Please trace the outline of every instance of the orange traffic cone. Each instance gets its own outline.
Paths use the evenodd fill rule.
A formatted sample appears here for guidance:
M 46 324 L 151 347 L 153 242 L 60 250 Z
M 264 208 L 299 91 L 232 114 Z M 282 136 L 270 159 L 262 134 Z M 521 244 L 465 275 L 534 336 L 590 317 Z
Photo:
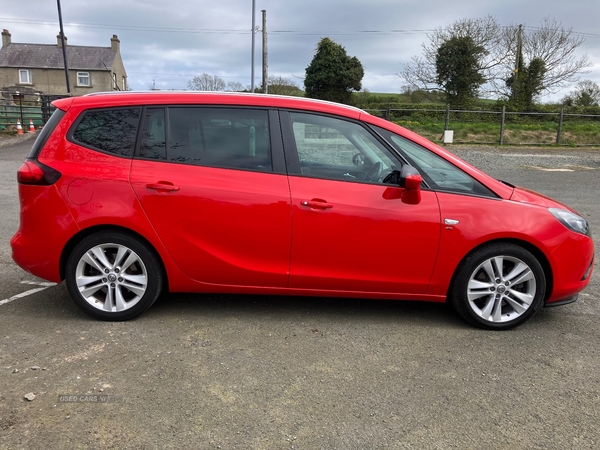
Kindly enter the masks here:
M 33 121 L 34 120 L 30 119 L 29 132 L 31 133 L 35 132 L 35 127 L 33 123 Z
M 23 135 L 23 130 L 21 125 L 20 120 L 17 120 L 17 127 L 16 125 L 17 131 L 17 135 Z

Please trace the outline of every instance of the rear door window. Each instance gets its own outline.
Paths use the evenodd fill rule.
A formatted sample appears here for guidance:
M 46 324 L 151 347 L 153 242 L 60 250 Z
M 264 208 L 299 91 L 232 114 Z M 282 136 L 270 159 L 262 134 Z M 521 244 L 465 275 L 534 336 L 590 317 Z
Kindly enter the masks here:
M 140 145 L 139 156 L 143 158 L 159 160 L 166 160 L 166 129 L 165 108 L 147 108 L 144 115 L 144 120 Z
M 182 107 L 147 108 L 145 113 L 139 152 L 139 158 L 163 160 L 171 162 L 195 165 L 272 172 L 272 162 L 268 110 L 240 108 Z
M 84 113 L 83 117 L 77 122 L 76 126 L 71 135 L 71 139 L 77 143 L 98 150 L 120 156 L 132 157 L 141 114 L 141 108 L 114 108 L 116 109 L 94 110 L 90 110 Z

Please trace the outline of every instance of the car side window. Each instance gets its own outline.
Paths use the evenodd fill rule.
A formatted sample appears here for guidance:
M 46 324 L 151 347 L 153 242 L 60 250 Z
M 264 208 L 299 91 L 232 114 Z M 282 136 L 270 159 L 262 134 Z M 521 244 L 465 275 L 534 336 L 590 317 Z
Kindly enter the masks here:
M 272 171 L 272 164 L 268 110 L 237 108 L 187 107 L 168 107 L 169 118 L 167 160 L 172 162 L 215 167 L 262 171 L 268 172 Z
M 165 112 L 165 108 L 147 108 L 145 112 L 139 153 L 139 157 L 159 160 L 166 160 L 166 135 Z
M 400 169 L 401 164 L 379 141 L 364 128 L 358 124 L 350 121 L 315 114 L 291 112 L 290 118 L 302 175 L 319 178 L 349 181 L 359 181 L 373 183 L 382 183 L 392 171 Z
M 383 137 L 419 171 L 429 186 L 436 190 L 478 195 L 492 197 L 497 196 L 482 184 L 460 169 L 434 153 L 406 138 L 379 127 L 374 127 Z
M 116 109 L 94 110 L 87 111 L 78 123 L 72 133 L 72 139 L 78 143 L 99 150 L 121 156 L 132 157 L 141 113 L 141 108 L 114 108 Z

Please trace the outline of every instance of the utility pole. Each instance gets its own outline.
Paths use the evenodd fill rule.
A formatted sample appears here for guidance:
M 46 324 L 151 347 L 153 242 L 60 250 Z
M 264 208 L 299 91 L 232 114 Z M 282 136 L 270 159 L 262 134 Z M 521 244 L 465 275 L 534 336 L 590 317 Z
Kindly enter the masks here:
M 520 61 L 522 50 L 522 24 L 520 24 L 518 29 L 517 44 L 517 49 L 516 56 L 514 73 L 513 92 L 513 100 L 518 103 L 518 89 L 519 67 L 522 61 Z
M 268 93 L 268 62 L 267 39 L 266 16 L 266 10 L 262 10 L 262 69 L 263 89 L 263 93 L 266 94 Z
M 67 95 L 71 95 L 69 78 L 67 61 L 65 43 L 63 25 L 62 17 L 60 0 L 57 0 L 58 14 L 59 17 L 60 33 L 62 49 L 64 63 L 64 67 L 66 79 L 66 83 Z
M 252 46 L 251 53 L 252 51 L 251 60 L 251 92 L 254 93 L 255 79 L 255 50 L 255 12 L 256 0 L 252 0 Z

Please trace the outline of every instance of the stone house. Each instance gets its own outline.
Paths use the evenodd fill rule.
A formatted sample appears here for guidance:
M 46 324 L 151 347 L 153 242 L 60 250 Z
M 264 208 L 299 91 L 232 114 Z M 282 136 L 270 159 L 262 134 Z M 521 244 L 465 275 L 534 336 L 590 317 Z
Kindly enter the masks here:
M 2 46 L 0 50 L 0 89 L 5 92 L 26 94 L 67 95 L 61 37 L 59 33 L 56 44 L 39 44 L 13 43 L 9 31 L 5 29 L 1 32 Z M 110 47 L 77 46 L 67 45 L 67 37 L 64 37 L 71 95 L 82 95 L 94 92 L 101 92 L 117 90 L 128 90 L 127 76 L 120 52 L 120 42 L 115 34 L 110 40 Z

